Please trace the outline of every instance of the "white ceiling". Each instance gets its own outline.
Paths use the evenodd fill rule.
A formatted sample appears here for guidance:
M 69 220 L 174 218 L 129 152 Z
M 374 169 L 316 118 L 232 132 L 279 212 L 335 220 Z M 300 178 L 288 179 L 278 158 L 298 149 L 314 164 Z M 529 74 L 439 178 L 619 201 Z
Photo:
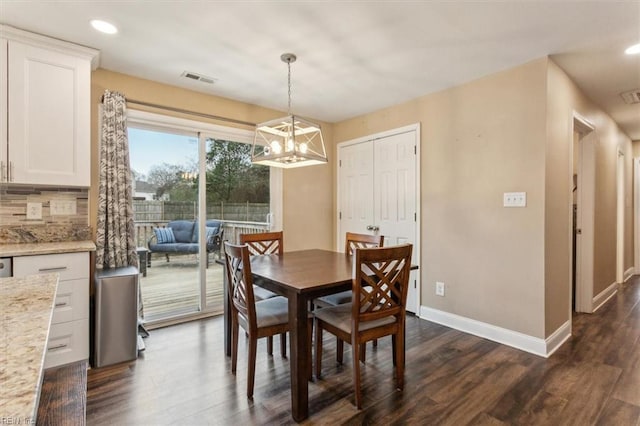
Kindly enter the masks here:
M 286 111 L 287 107 L 286 65 L 279 60 L 283 52 L 294 52 L 299 59 L 292 67 L 292 110 L 297 114 L 325 121 L 335 122 L 399 103 L 548 55 L 571 77 L 592 100 L 610 114 L 632 139 L 640 140 L 640 104 L 626 106 L 619 93 L 640 88 L 640 55 L 630 56 L 622 54 L 625 48 L 640 41 L 640 1 L 565 1 L 561 0 L 441 1 L 156 1 L 0 1 L 0 22 L 16 27 L 92 47 L 101 50 L 100 67 L 181 87 Z M 117 35 L 103 35 L 91 29 L 89 19 L 107 19 L 120 29 Z M 213 86 L 179 77 L 185 70 L 217 79 Z

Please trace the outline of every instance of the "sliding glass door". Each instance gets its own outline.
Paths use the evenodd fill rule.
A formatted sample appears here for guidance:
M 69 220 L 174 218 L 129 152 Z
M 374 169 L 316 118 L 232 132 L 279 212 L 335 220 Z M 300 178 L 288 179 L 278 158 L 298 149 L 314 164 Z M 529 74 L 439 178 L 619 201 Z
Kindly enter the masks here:
M 200 259 L 197 235 L 199 204 L 197 173 L 199 162 L 199 142 L 197 133 L 173 132 L 169 129 L 149 129 L 129 126 L 130 161 L 133 178 L 134 210 L 137 243 L 142 262 L 147 257 L 146 275 L 140 279 L 145 319 L 149 321 L 160 320 L 182 315 L 196 313 L 201 310 L 200 293 Z
M 236 242 L 240 233 L 264 231 L 273 227 L 279 216 L 273 205 L 274 193 L 279 194 L 280 175 L 263 166 L 252 165 L 250 159 L 250 132 L 227 129 L 195 122 L 133 111 L 129 111 L 129 134 L 130 160 L 134 184 L 134 206 L 138 251 L 142 261 L 147 258 L 146 273 L 140 279 L 145 320 L 151 323 L 177 320 L 222 313 L 223 271 L 220 260 L 222 240 Z

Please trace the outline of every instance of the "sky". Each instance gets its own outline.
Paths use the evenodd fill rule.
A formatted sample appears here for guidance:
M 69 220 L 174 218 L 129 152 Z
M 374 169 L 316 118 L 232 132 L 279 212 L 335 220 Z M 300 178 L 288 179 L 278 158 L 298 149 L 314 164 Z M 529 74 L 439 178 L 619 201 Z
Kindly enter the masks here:
M 164 163 L 174 164 L 182 166 L 187 170 L 194 168 L 197 163 L 198 153 L 198 139 L 195 137 L 133 128 L 129 127 L 128 132 L 131 168 L 137 172 L 147 176 L 152 166 Z

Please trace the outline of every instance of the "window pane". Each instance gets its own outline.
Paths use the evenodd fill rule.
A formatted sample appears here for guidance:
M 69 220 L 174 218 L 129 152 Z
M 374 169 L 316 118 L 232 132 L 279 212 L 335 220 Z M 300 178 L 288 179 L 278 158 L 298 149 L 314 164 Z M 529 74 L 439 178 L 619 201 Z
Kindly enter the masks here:
M 207 139 L 207 207 L 208 217 L 215 217 L 226 221 L 253 222 L 266 222 L 269 213 L 270 187 L 268 167 L 251 163 L 251 145 L 243 143 L 214 139 Z
M 130 160 L 134 183 L 134 199 L 184 201 L 197 202 L 197 187 L 194 183 L 198 166 L 198 139 L 194 136 L 188 136 L 144 129 L 129 128 L 129 134 Z
M 198 137 L 144 129 L 129 128 L 130 161 L 133 177 L 134 208 L 137 245 L 148 249 L 146 276 L 142 276 L 140 281 L 145 320 L 149 322 L 179 315 L 198 312 L 200 308 L 200 282 L 197 228 L 198 202 L 197 168 L 198 164 Z

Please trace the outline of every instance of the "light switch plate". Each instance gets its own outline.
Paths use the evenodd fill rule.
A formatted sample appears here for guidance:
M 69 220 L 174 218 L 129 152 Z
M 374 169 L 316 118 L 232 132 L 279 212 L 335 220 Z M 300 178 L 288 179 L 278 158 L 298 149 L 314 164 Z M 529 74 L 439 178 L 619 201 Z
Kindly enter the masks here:
M 42 219 L 42 203 L 40 202 L 28 202 L 27 205 L 26 218 L 29 220 L 38 220 Z
M 50 200 L 50 213 L 52 216 L 63 215 L 75 215 L 77 211 L 77 204 L 75 200 Z
M 526 192 L 510 192 L 504 193 L 503 200 L 503 207 L 526 207 Z

